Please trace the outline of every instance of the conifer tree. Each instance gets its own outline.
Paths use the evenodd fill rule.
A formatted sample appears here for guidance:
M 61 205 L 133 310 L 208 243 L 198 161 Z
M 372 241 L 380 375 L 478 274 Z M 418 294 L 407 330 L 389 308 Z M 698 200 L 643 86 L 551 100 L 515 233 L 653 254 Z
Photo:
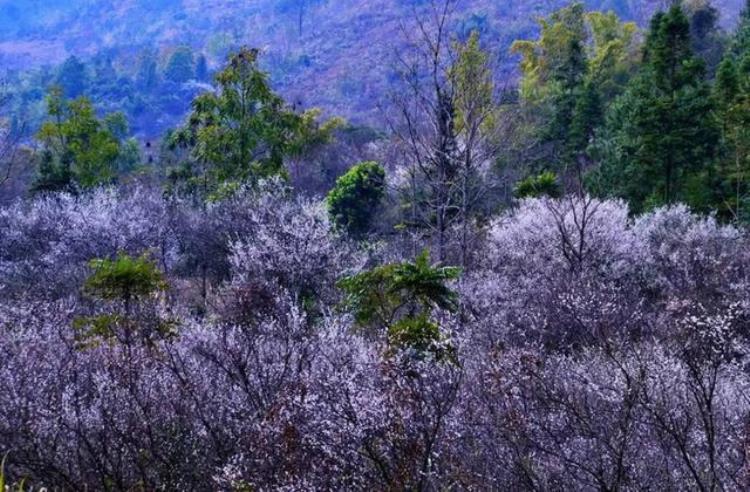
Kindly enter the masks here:
M 596 176 L 596 189 L 603 194 L 619 196 L 629 200 L 633 211 L 637 212 L 656 206 L 682 200 L 696 207 L 706 206 L 706 187 L 719 144 L 719 129 L 714 117 L 709 87 L 704 79 L 704 64 L 694 54 L 691 47 L 690 22 L 679 5 L 674 5 L 666 12 L 657 13 L 652 20 L 644 51 L 643 62 L 638 74 L 629 84 L 627 90 L 612 106 L 607 116 L 606 129 L 598 145 L 603 164 Z
M 577 182 L 579 191 L 584 168 L 589 167 L 590 161 L 587 150 L 595 131 L 602 123 L 604 106 L 622 91 L 623 82 L 632 74 L 635 63 L 636 29 L 634 24 L 621 22 L 614 13 L 586 12 L 583 3 L 577 2 L 555 12 L 541 23 L 541 34 L 536 41 L 515 41 L 512 50 L 522 55 L 521 69 L 523 73 L 521 84 L 521 96 L 534 118 L 538 119 L 538 140 L 541 151 L 539 161 L 533 167 L 535 172 L 544 169 L 563 176 L 563 185 L 570 180 Z
M 746 222 L 750 216 L 750 86 L 748 79 L 750 73 L 750 1 L 743 12 L 739 24 L 728 49 L 718 68 L 714 88 L 714 96 L 718 114 L 721 120 L 722 142 L 722 154 L 718 166 L 713 198 L 715 207 L 721 217 L 739 222 Z
M 439 264 L 431 264 L 428 252 L 424 250 L 412 263 L 408 261 L 384 265 L 340 280 L 339 286 L 345 293 L 345 307 L 353 314 L 358 327 L 376 336 L 385 330 L 392 351 L 408 350 L 420 357 L 430 354 L 437 361 L 455 362 L 454 349 L 442 332 L 434 316 L 435 311 L 454 312 L 458 311 L 458 296 L 447 284 L 459 278 L 462 269 L 455 267 L 446 267 Z

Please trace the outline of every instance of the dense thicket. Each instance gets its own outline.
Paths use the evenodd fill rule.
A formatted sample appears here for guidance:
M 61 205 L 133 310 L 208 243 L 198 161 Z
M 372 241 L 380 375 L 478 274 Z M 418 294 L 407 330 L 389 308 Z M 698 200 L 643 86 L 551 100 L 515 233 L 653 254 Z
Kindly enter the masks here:
M 748 240 L 741 231 L 692 214 L 683 207 L 663 208 L 631 221 L 624 203 L 587 198 L 531 199 L 491 222 L 480 247 L 482 261 L 458 282 L 445 285 L 457 293 L 457 310 L 436 300 L 430 322 L 441 334 L 429 347 L 415 342 L 422 332 L 383 330 L 379 322 L 358 328 L 361 317 L 342 312 L 337 281 L 373 264 L 404 264 L 395 269 L 399 291 L 388 290 L 388 273 L 378 273 L 387 292 L 433 300 L 429 263 L 415 270 L 382 248 L 366 251 L 332 232 L 323 204 L 289 197 L 276 183 L 258 191 L 245 191 L 203 212 L 163 198 L 157 190 L 99 191 L 84 199 L 61 196 L 24 203 L 4 210 L 0 217 L 2 264 L 0 435 L 9 478 L 28 477 L 28 483 L 80 488 L 290 488 L 625 488 L 647 483 L 662 488 L 745 488 L 748 402 L 747 344 Z M 89 258 L 145 253 L 168 285 L 167 291 L 141 289 L 125 308 L 116 278 L 149 285 L 153 278 L 144 264 L 89 265 Z M 149 336 L 110 336 L 110 332 L 82 332 L 76 320 L 102 317 L 110 328 Z M 200 271 L 187 266 L 197 261 L 212 264 L 210 288 L 202 301 Z M 153 332 L 154 320 L 171 323 L 169 333 Z M 104 301 L 101 284 L 116 286 Z M 397 316 L 421 317 L 410 309 Z
M 22 159 L 37 164 L 33 188 L 0 208 L 0 388 L 0 483 L 74 490 L 632 490 L 747 490 L 750 486 L 750 338 L 750 238 L 747 233 L 749 8 L 733 36 L 723 36 L 711 5 L 694 1 L 657 14 L 643 37 L 635 25 L 573 3 L 543 21 L 539 40 L 517 42 L 523 77 L 518 91 L 501 91 L 479 29 L 455 37 L 453 0 L 416 8 L 413 29 L 407 29 L 385 116 L 389 131 L 380 133 L 321 118 L 318 110 L 301 111 L 276 93 L 258 62 L 259 51 L 245 48 L 230 56 L 211 87 L 195 98 L 189 116 L 141 166 L 122 114 L 98 116 L 89 100 L 62 86 L 48 96 L 49 116 L 32 147 L 22 146 L 11 126 L 0 134 L 0 161 L 9 173 Z M 170 65 L 171 78 L 182 79 L 189 54 L 185 49 Z M 302 32 L 309 2 L 289 3 Z

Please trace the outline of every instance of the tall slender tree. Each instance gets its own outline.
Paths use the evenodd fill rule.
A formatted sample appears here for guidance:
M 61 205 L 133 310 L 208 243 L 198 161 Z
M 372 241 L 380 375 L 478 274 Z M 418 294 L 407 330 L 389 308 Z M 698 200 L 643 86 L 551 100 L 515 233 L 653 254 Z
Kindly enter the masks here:
M 498 107 L 495 97 L 495 88 L 489 59 L 490 55 L 481 48 L 478 31 L 473 31 L 465 43 L 457 43 L 454 48 L 456 55 L 449 72 L 451 83 L 454 89 L 455 106 L 456 110 L 457 153 L 459 173 L 458 194 L 460 236 L 459 244 L 460 265 L 466 270 L 472 242 L 472 221 L 477 214 L 486 190 L 484 173 L 487 164 L 496 153 L 498 143 L 497 132 L 500 125 Z
M 398 115 L 391 123 L 405 157 L 408 179 L 401 190 L 405 205 L 405 226 L 433 243 L 435 257 L 441 262 L 447 259 L 452 239 L 457 239 L 457 258 L 451 259 L 466 266 L 471 241 L 470 224 L 477 214 L 484 189 L 484 172 L 492 159 L 497 141 L 494 136 L 499 122 L 489 55 L 481 48 L 479 36 L 475 31 L 463 44 L 451 38 L 450 24 L 456 1 L 452 0 L 433 0 L 415 14 L 415 28 L 403 30 L 410 49 L 400 58 L 401 78 L 399 88 L 392 99 Z M 415 254 L 419 248 L 419 241 L 414 241 Z M 451 235 L 458 231 L 458 238 Z
M 431 0 L 422 11 L 415 11 L 413 26 L 402 28 L 408 49 L 398 59 L 399 85 L 392 98 L 396 116 L 390 123 L 404 156 L 408 176 L 403 195 L 408 212 L 404 222 L 410 230 L 424 235 L 434 243 L 435 256 L 442 262 L 446 256 L 449 228 L 455 223 L 457 206 L 456 188 L 458 172 L 455 94 L 449 75 L 451 60 L 450 20 L 456 5 L 456 0 Z M 414 244 L 415 253 L 421 248 L 416 240 Z

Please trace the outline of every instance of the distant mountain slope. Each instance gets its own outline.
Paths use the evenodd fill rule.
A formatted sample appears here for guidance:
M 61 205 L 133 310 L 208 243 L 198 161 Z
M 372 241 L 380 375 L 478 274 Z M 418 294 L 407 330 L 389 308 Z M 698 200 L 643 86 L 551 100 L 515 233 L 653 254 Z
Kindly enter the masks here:
M 286 96 L 307 106 L 318 105 L 345 116 L 367 119 L 388 80 L 391 56 L 400 36 L 399 27 L 411 16 L 414 6 L 427 0 L 43 0 L 0 0 L 0 61 L 6 68 L 23 69 L 44 64 L 57 64 L 71 54 L 84 58 L 105 52 L 121 62 L 130 59 L 134 64 L 140 52 L 149 47 L 167 48 L 185 44 L 207 54 L 211 65 L 218 66 L 231 47 L 244 44 L 263 48 L 266 52 L 265 62 L 276 84 Z M 461 0 L 459 6 L 457 30 L 482 29 L 486 42 L 494 46 L 499 56 L 507 56 L 507 48 L 512 40 L 532 36 L 536 31 L 536 18 L 570 2 L 563 0 Z M 616 10 L 622 17 L 644 21 L 657 3 L 649 0 L 588 0 L 590 8 Z M 725 23 L 731 23 L 744 0 L 718 0 L 713 3 L 719 8 Z

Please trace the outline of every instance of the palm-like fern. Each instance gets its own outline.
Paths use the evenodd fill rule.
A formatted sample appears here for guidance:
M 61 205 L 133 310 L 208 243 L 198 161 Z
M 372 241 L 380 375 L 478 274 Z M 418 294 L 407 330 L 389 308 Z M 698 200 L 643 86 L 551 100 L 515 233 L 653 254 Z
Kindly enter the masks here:
M 341 280 L 338 286 L 347 293 L 345 305 L 354 315 L 359 326 L 367 330 L 378 332 L 384 331 L 388 333 L 390 345 L 402 348 L 407 347 L 423 352 L 430 351 L 439 344 L 441 338 L 438 325 L 428 320 L 435 309 L 453 312 L 457 309 L 457 295 L 447 283 L 458 278 L 461 270 L 455 267 L 447 267 L 431 264 L 428 252 L 425 250 L 412 262 L 384 265 Z

